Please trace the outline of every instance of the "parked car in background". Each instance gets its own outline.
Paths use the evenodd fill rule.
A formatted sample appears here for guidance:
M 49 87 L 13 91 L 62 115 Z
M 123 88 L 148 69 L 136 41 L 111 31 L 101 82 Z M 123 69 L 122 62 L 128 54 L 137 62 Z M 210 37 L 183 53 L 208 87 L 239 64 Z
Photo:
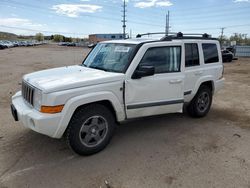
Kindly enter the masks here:
M 68 44 L 68 42 L 61 42 L 57 45 L 62 46 L 67 46 Z
M 0 43 L 0 49 L 3 49 L 8 48 L 1 40 Z
M 14 47 L 13 43 L 9 41 L 5 40 L 3 41 L 2 41 L 4 45 L 5 45 L 9 48 Z
M 57 45 L 62 46 L 76 46 L 76 43 L 72 42 L 61 42 Z
M 66 45 L 69 46 L 76 46 L 76 43 L 72 42 L 70 42 Z
M 19 46 L 27 46 L 27 45 L 26 41 L 20 41 L 19 44 Z
M 10 48 L 15 47 L 21 47 L 36 46 L 44 44 L 46 44 L 48 43 L 44 41 L 40 42 L 35 40 L 17 41 L 12 41 L 4 40 L 0 40 L 0 49 Z
M 228 50 L 222 50 L 222 56 L 223 62 L 232 62 L 234 56 L 232 52 Z

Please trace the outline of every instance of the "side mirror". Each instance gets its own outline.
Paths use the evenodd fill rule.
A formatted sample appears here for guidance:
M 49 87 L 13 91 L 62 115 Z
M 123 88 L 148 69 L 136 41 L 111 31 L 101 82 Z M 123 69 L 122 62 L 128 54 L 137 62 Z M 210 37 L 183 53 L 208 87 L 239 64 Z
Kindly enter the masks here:
M 91 43 L 93 44 L 88 45 L 88 48 L 93 48 L 98 44 Z
M 151 76 L 155 74 L 155 70 L 154 66 L 144 65 L 140 66 L 138 66 L 134 73 L 133 72 L 132 79 L 139 79 L 143 77 Z

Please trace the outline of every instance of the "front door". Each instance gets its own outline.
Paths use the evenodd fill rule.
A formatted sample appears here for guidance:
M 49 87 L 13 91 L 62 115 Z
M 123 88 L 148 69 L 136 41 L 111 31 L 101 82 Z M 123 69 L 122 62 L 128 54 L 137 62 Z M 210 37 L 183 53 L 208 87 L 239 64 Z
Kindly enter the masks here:
M 157 46 L 155 47 L 151 47 L 147 49 L 138 66 L 147 65 L 155 67 L 155 74 L 152 76 L 143 77 L 139 79 L 134 79 L 130 78 L 125 81 L 125 97 L 127 117 L 131 118 L 154 115 L 167 113 L 180 112 L 182 111 L 183 103 L 183 93 L 184 75 L 181 71 L 181 46 Z

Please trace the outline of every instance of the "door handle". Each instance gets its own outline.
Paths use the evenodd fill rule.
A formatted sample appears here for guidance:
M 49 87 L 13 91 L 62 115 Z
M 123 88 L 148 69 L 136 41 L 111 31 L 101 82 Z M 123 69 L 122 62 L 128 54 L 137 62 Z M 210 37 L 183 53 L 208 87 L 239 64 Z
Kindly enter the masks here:
M 182 83 L 182 80 L 180 79 L 172 79 L 174 80 L 170 80 L 169 83 L 171 84 L 175 84 Z
M 194 75 L 198 75 L 196 76 L 201 75 L 203 74 L 203 71 L 198 71 L 194 73 L 196 74 Z

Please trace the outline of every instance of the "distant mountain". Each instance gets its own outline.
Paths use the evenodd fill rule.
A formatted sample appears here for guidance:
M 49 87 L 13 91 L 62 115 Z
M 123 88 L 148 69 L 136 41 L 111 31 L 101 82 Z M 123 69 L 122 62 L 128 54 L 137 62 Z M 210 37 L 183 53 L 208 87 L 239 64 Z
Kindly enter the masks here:
M 6 32 L 1 32 L 0 30 L 0 40 L 14 40 L 18 38 L 19 37 L 15 34 Z

